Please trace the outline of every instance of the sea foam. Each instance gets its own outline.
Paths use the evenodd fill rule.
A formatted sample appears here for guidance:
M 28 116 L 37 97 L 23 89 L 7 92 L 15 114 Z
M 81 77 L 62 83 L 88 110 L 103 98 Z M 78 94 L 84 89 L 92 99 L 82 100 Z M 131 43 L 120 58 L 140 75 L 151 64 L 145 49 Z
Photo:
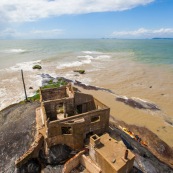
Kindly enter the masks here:
M 15 54 L 20 53 L 24 53 L 28 52 L 28 50 L 22 49 L 8 49 L 1 52 L 6 53 L 17 53 Z
M 94 51 L 82 51 L 82 53 L 87 54 L 104 54 L 102 52 Z
M 85 55 L 81 56 L 77 56 L 78 58 L 82 58 L 91 59 L 89 60 L 94 59 L 94 57 L 90 55 Z
M 111 58 L 111 56 L 109 55 L 100 55 L 98 56 L 94 59 L 101 60 L 106 60 Z
M 33 66 L 34 65 L 39 64 L 41 60 L 36 60 L 38 61 L 31 61 L 27 62 L 17 63 L 16 65 L 6 69 L 7 70 L 13 71 L 17 71 L 21 69 L 22 69 L 26 71 L 31 71 Z
M 91 62 L 91 60 L 90 59 L 86 59 L 86 60 L 79 61 L 75 61 L 70 63 L 64 63 L 57 66 L 58 69 L 68 68 L 73 67 L 81 66 L 85 64 L 90 64 Z

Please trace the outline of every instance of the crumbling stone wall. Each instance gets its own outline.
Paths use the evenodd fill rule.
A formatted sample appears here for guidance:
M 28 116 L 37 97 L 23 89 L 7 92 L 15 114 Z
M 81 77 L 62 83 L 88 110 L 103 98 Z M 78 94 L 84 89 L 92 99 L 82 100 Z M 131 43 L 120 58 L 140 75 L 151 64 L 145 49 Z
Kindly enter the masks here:
M 40 102 L 51 100 L 55 100 L 63 98 L 68 97 L 66 90 L 66 86 L 59 88 L 42 89 L 40 89 Z
M 73 98 L 65 98 L 61 99 L 55 100 L 44 102 L 44 107 L 41 108 L 44 109 L 45 109 L 46 114 L 50 121 L 53 121 L 58 119 L 58 109 L 61 105 L 62 106 L 63 112 L 61 112 L 65 115 L 66 113 L 68 117 L 69 114 L 69 116 L 74 115 L 74 102 Z
M 74 149 L 80 149 L 82 148 L 84 143 L 83 143 L 85 138 L 88 133 L 93 132 L 91 133 L 101 134 L 107 131 L 109 126 L 109 108 L 108 108 L 104 110 L 97 110 L 90 112 L 85 113 L 70 117 L 60 120 L 49 122 L 48 127 L 48 136 L 47 143 L 48 147 L 52 146 L 53 145 L 62 143 L 67 145 Z M 67 131 L 69 127 L 69 132 L 63 132 L 63 128 L 67 128 Z
M 74 149 L 80 149 L 83 147 L 85 138 L 88 133 L 92 133 L 101 134 L 107 131 L 109 126 L 109 121 L 110 109 L 108 108 L 100 102 L 98 100 L 94 99 L 92 95 L 76 92 L 74 93 L 72 88 L 68 87 L 59 88 L 57 92 L 53 89 L 47 90 L 41 90 L 42 97 L 46 99 L 51 96 L 52 93 L 59 96 L 53 98 L 61 98 L 54 100 L 49 100 L 42 102 L 42 113 L 44 113 L 47 119 L 44 119 L 45 123 L 47 126 L 46 130 L 45 141 L 48 148 L 54 145 L 59 144 L 65 144 L 69 146 Z M 60 107 L 59 106 L 63 107 L 61 114 L 56 110 Z
M 58 122 L 60 121 L 54 122 L 50 122 L 48 128 L 49 129 L 48 132 L 47 144 L 48 146 L 49 147 L 56 144 L 65 144 L 74 149 L 79 149 L 83 148 L 84 142 L 84 136 L 85 128 L 84 130 L 85 124 L 84 126 L 85 122 L 84 120 L 82 121 L 76 122 L 74 121 L 70 123 L 64 122 Z
M 75 92 L 74 99 L 74 101 L 76 108 L 80 105 L 82 105 L 82 111 L 79 113 L 89 112 L 87 111 L 95 110 L 96 108 L 94 103 L 94 99 L 92 95 L 85 94 L 81 93 Z

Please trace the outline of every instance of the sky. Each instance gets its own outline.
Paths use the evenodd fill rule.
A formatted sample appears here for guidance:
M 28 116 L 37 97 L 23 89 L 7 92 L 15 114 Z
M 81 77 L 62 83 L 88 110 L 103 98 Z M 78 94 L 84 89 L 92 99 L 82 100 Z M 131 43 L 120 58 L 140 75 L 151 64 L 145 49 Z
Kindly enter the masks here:
M 173 0 L 0 0 L 0 39 L 81 39 L 106 38 L 129 39 L 149 39 L 154 37 L 173 38 Z

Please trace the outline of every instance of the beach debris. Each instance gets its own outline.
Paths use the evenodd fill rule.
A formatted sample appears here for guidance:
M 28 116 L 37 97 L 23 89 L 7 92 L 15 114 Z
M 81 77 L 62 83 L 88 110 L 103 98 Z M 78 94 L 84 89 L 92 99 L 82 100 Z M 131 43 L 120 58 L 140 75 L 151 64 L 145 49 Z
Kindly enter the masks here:
M 147 142 L 143 141 L 139 136 L 133 133 L 133 132 L 126 128 L 119 125 L 119 128 L 133 139 L 140 143 L 142 145 L 147 147 L 148 146 Z
M 80 74 L 85 74 L 85 70 L 74 70 L 74 72 L 78 72 Z
M 38 65 L 35 65 L 31 68 L 36 69 L 42 69 L 42 67 L 41 66 L 37 64 Z
M 129 98 L 125 96 L 118 96 L 117 95 L 116 100 L 124 103 L 134 108 L 142 109 L 146 109 L 153 110 L 153 111 L 160 110 L 160 109 L 156 104 L 149 102 L 146 101 L 139 98 L 134 98 L 136 97 Z

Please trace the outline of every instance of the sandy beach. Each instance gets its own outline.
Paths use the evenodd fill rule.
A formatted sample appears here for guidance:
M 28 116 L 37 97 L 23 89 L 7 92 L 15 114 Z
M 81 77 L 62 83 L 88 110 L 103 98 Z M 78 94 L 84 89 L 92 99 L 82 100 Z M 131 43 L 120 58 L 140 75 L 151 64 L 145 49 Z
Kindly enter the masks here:
M 173 99 L 173 88 L 172 90 L 173 82 L 169 79 L 173 79 L 173 74 L 171 69 L 167 69 L 163 67 L 150 66 L 145 64 L 141 64 L 134 62 L 129 62 L 127 67 L 123 68 L 124 65 L 119 63 L 112 64 L 108 67 L 109 71 L 105 68 L 101 73 L 98 72 L 93 74 L 96 80 L 92 83 L 94 85 L 109 89 L 113 91 L 116 95 L 103 91 L 96 91 L 86 90 L 80 89 L 84 92 L 92 94 L 98 99 L 100 100 L 111 108 L 111 115 L 117 119 L 123 121 L 128 124 L 134 124 L 140 126 L 145 126 L 156 134 L 164 141 L 173 148 L 173 138 L 170 136 L 173 132 L 173 126 L 170 124 L 173 123 L 173 111 L 172 107 Z M 139 109 L 135 109 L 123 103 L 116 100 L 116 96 L 126 96 L 129 98 L 134 97 L 151 102 L 157 105 L 160 109 L 159 111 L 155 111 Z M 166 122 L 169 121 L 169 123 Z

